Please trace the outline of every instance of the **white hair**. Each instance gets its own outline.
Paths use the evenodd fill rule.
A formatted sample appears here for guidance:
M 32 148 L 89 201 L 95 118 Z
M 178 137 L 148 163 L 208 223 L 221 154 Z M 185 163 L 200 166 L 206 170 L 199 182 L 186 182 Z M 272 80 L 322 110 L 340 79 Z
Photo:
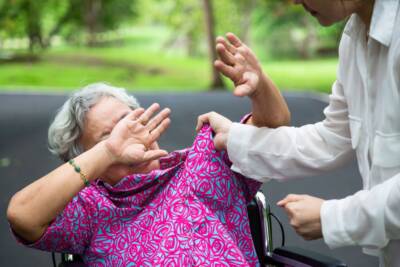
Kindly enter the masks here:
M 136 98 L 128 94 L 125 89 L 111 86 L 104 83 L 94 83 L 96 84 L 91 84 L 72 94 L 69 98 L 58 111 L 48 130 L 48 138 L 49 150 L 54 154 L 60 157 L 62 160 L 67 161 L 77 156 L 83 152 L 83 148 L 79 142 L 79 140 L 84 130 L 85 117 L 90 108 L 100 101 L 101 98 L 106 97 L 112 97 L 126 104 L 132 109 L 140 108 L 140 106 Z

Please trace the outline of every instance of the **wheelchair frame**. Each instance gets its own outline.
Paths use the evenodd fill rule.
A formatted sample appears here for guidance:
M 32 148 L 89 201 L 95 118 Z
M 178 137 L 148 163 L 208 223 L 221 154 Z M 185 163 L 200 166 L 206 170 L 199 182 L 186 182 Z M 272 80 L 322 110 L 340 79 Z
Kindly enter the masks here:
M 285 240 L 284 231 L 282 225 L 278 220 L 282 233 L 282 246 L 275 248 L 273 244 L 272 222 L 272 218 L 276 218 L 270 210 L 270 206 L 267 202 L 264 194 L 260 190 L 248 205 L 248 213 L 253 240 L 261 266 L 270 266 L 311 267 L 346 267 L 347 265 L 343 262 L 337 259 L 301 248 L 290 246 L 285 246 Z

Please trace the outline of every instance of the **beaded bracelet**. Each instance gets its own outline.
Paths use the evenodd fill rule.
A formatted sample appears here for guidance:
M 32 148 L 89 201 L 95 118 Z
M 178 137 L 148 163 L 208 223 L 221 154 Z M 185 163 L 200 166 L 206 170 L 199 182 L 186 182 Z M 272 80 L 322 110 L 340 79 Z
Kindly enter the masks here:
M 80 176 L 86 187 L 88 187 L 90 184 L 89 180 L 88 180 L 86 175 L 82 172 L 80 167 L 74 163 L 73 159 L 69 160 L 68 162 Z

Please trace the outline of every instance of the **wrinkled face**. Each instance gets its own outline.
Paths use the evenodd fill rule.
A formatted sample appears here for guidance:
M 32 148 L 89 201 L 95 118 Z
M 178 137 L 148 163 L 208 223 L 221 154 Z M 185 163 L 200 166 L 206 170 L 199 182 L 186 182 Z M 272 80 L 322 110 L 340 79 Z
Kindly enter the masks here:
M 80 141 L 85 151 L 91 148 L 101 141 L 107 139 L 116 124 L 129 113 L 132 111 L 130 107 L 124 103 L 112 97 L 104 97 L 88 111 L 85 120 L 84 131 L 80 139 Z M 112 165 L 101 177 L 103 180 L 112 185 L 118 182 L 122 178 L 130 174 L 137 173 L 145 173 L 155 169 L 159 168 L 159 161 L 151 161 L 145 165 L 137 166 L 120 164 Z M 153 143 L 152 148 L 158 148 L 157 143 Z
M 318 20 L 320 24 L 324 26 L 328 26 L 345 19 L 349 16 L 357 11 L 361 6 L 363 1 L 357 0 L 294 0 L 294 4 L 302 4 L 305 10 L 307 11 Z

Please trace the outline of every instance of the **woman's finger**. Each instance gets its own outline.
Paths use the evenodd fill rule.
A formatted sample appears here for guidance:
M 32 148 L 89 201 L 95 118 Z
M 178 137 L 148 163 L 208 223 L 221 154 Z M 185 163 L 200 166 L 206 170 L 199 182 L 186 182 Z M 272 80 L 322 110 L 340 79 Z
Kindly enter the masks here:
M 233 67 L 226 64 L 220 60 L 216 60 L 214 63 L 214 65 L 218 71 L 222 73 L 222 74 L 230 79 L 235 83 L 238 76 L 238 73 L 236 69 Z
M 236 64 L 240 64 L 241 66 L 245 66 L 246 64 L 246 60 L 244 56 L 245 55 L 243 55 L 239 53 L 238 53 L 234 55 L 234 59 Z
M 304 196 L 300 195 L 292 194 L 287 195 L 284 199 L 283 199 L 278 202 L 277 205 L 283 207 L 281 206 L 285 206 L 287 203 L 292 202 L 298 201 L 304 198 Z
M 198 131 L 202 128 L 204 124 L 209 124 L 210 122 L 211 117 L 213 113 L 214 112 L 208 112 L 210 113 L 206 113 L 199 116 L 198 117 L 196 128 L 196 131 Z
M 228 40 L 233 46 L 237 48 L 243 45 L 243 44 L 239 38 L 234 34 L 229 32 L 229 33 L 226 34 L 226 36 Z
M 141 116 L 144 112 L 145 110 L 142 108 L 138 108 L 136 109 L 135 109 L 129 113 L 126 117 L 127 119 L 132 121 L 133 120 L 137 120 L 137 118 Z
M 220 37 L 217 37 L 216 41 L 217 45 L 220 44 L 224 46 L 230 53 L 234 55 L 237 52 L 235 47 L 231 44 L 226 41 L 224 37 L 218 36 Z
M 285 210 L 288 216 L 288 217 L 292 219 L 293 218 L 295 214 L 294 215 L 294 211 L 296 204 L 297 203 L 292 202 L 288 202 L 290 203 L 287 203 L 284 207 Z
M 234 89 L 233 94 L 236 96 L 241 97 L 248 96 L 252 91 L 251 87 L 247 84 L 246 83 L 244 84 L 239 85 Z
M 160 107 L 158 103 L 154 103 L 141 114 L 137 120 L 143 125 L 146 125 L 149 121 L 153 115 Z
M 143 161 L 145 162 L 159 159 L 160 158 L 168 155 L 168 152 L 165 150 L 149 150 L 144 153 Z
M 149 134 L 148 139 L 146 143 L 150 145 L 151 144 L 157 141 L 160 137 L 166 130 L 169 126 L 170 124 L 170 120 L 169 118 L 165 118 L 163 121 L 158 124 L 158 126 L 151 131 L 149 131 Z
M 147 126 L 146 126 L 149 131 L 153 131 L 164 119 L 168 118 L 171 112 L 172 111 L 168 108 L 164 108 L 161 112 L 154 117 L 148 122 Z
M 235 59 L 233 55 L 228 51 L 227 50 L 222 44 L 217 44 L 216 49 L 218 54 L 220 58 L 224 63 L 228 65 L 233 66 L 235 65 Z

